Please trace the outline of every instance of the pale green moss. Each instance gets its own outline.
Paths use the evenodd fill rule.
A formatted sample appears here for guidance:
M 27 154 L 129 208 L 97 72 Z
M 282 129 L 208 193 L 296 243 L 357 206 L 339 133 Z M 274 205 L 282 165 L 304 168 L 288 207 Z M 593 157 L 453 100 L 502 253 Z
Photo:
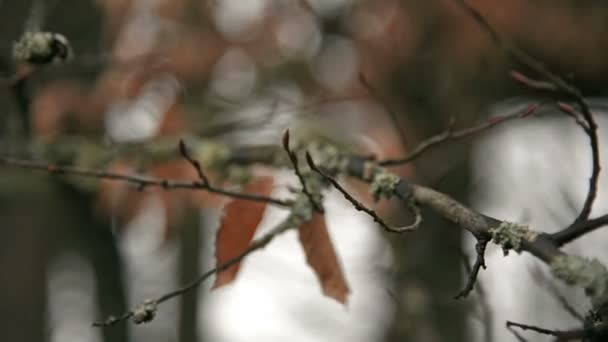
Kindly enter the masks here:
M 227 168 L 227 173 L 225 179 L 229 182 L 233 184 L 244 185 L 252 180 L 252 176 L 250 168 L 246 167 L 238 166 L 231 166 Z
M 383 171 L 375 174 L 373 178 L 372 182 L 370 186 L 370 192 L 375 199 L 378 200 L 382 198 L 390 198 L 394 193 L 396 187 L 399 183 L 400 179 L 398 176 L 388 172 Z
M 133 311 L 132 319 L 134 323 L 138 324 L 145 323 L 149 322 L 153 320 L 156 314 L 158 307 L 158 303 L 153 300 L 147 300 L 137 306 Z
M 313 157 L 315 164 L 325 173 L 333 176 L 345 170 L 346 160 L 340 152 L 339 149 L 332 145 L 325 143 L 313 142 L 305 146 L 301 147 L 310 153 Z
M 309 221 L 312 217 L 314 209 L 312 204 L 307 196 L 303 193 L 299 193 L 296 197 L 291 208 L 289 217 L 283 222 L 285 226 L 290 228 L 294 227 L 298 227 L 305 222 Z
M 27 62 L 31 63 L 44 64 L 57 61 L 63 61 L 69 58 L 71 54 L 71 48 L 67 39 L 61 34 L 49 32 L 25 32 L 13 45 L 12 55 L 14 60 L 18 62 Z
M 201 163 L 204 168 L 218 168 L 222 166 L 229 159 L 230 155 L 230 148 L 224 144 L 214 143 L 209 141 L 202 144 L 197 145 L 193 152 L 193 157 Z
M 497 244 L 501 246 L 506 253 L 508 250 L 512 249 L 519 253 L 521 250 L 521 245 L 523 240 L 527 237 L 530 232 L 527 225 L 503 221 L 497 228 L 493 228 L 489 230 L 492 236 L 492 241 Z
M 558 278 L 570 285 L 583 287 L 587 296 L 591 299 L 592 305 L 596 308 L 606 310 L 606 306 L 608 302 L 608 272 L 605 266 L 596 259 L 590 259 L 578 256 L 569 256 L 565 255 L 554 258 L 550 265 L 552 273 Z

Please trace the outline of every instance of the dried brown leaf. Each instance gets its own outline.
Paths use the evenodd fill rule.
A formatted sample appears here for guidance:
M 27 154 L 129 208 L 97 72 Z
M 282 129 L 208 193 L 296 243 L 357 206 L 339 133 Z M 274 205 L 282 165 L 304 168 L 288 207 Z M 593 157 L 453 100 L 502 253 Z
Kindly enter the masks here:
M 305 223 L 299 227 L 298 232 L 300 241 L 305 253 L 307 261 L 318 277 L 323 293 L 327 296 L 332 298 L 345 305 L 350 291 L 337 257 L 335 250 L 327 229 L 324 214 L 315 213 L 310 221 Z
M 243 253 L 249 246 L 260 222 L 262 220 L 267 203 L 240 199 L 234 199 L 226 205 L 216 239 L 216 265 L 221 265 Z M 261 195 L 270 195 L 273 185 L 273 181 L 272 177 L 261 177 L 249 183 L 244 189 L 244 192 Z M 240 267 L 240 263 L 237 263 L 217 274 L 213 289 L 217 288 L 230 283 L 235 279 Z

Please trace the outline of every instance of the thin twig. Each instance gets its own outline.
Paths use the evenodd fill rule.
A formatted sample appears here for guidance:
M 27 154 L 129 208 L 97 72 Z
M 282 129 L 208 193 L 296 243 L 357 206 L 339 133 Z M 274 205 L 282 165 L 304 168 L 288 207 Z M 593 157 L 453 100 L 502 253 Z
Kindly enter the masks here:
M 546 329 L 541 327 L 530 325 L 508 321 L 506 323 L 507 328 L 508 327 L 515 327 L 519 328 L 523 330 L 529 330 L 542 334 L 554 336 L 558 337 L 559 333 L 559 332 L 555 330 Z
M 454 131 L 453 128 L 453 121 L 445 131 L 441 133 L 424 140 L 415 147 L 407 156 L 397 159 L 392 159 L 380 161 L 379 160 L 378 165 L 388 167 L 402 165 L 412 161 L 417 158 L 429 149 L 442 143 L 448 140 L 458 140 L 484 131 L 507 121 L 514 119 L 527 117 L 535 113 L 539 106 L 538 104 L 532 104 L 521 112 L 519 111 L 514 113 L 501 115 L 490 118 L 476 126 Z
M 567 300 L 558 290 L 552 282 L 547 282 L 548 285 L 550 289 L 553 293 L 556 298 L 562 306 L 566 312 L 568 312 L 571 316 L 577 320 L 582 323 L 584 323 L 584 318 Z
M 481 268 L 486 269 L 485 258 L 485 252 L 489 239 L 484 237 L 477 238 L 475 249 L 476 249 L 476 259 L 474 264 L 470 272 L 465 287 L 453 298 L 458 299 L 467 297 L 474 288 L 477 278 L 479 272 Z
M 377 213 L 357 200 L 347 191 L 332 177 L 320 170 L 314 162 L 310 154 L 306 151 L 306 160 L 311 169 L 317 173 L 330 183 L 353 205 L 356 210 L 365 212 L 367 214 L 385 230 L 392 233 L 397 233 L 408 232 L 416 230 L 422 221 L 422 217 L 418 208 L 413 204 L 410 206 L 414 212 L 415 216 L 415 220 L 413 224 L 402 227 L 391 227 L 381 219 Z
M 515 328 L 511 326 L 507 326 L 507 331 L 508 329 L 519 342 L 528 342 L 528 340 L 522 336 L 521 335 Z
M 247 249 L 240 254 L 221 264 L 207 271 L 196 278 L 189 283 L 175 290 L 164 294 L 153 300 L 149 300 L 148 302 L 154 303 L 155 306 L 173 298 L 181 295 L 200 286 L 204 281 L 213 275 L 224 270 L 241 261 L 250 254 L 265 247 L 277 236 L 293 227 L 283 224 L 279 224 L 269 232 L 252 242 Z M 133 316 L 136 309 L 132 309 L 117 317 L 111 316 L 102 321 L 94 322 L 92 326 L 101 327 L 113 325 L 125 320 Z
M 192 157 L 188 150 L 188 148 L 185 143 L 181 138 L 179 141 L 179 149 L 180 153 L 193 167 L 196 171 L 198 175 L 200 180 L 202 181 L 203 185 L 210 185 L 210 182 L 208 178 L 203 171 L 199 161 Z
M 482 282 L 478 281 L 475 284 L 475 290 L 477 291 L 478 299 L 479 306 L 481 311 L 478 318 L 484 327 L 484 341 L 488 342 L 492 342 L 494 339 L 492 317 L 493 317 L 492 310 L 488 302 L 487 296 L 484 288 Z M 465 270 L 468 274 L 472 274 L 473 268 L 471 264 L 470 264 L 466 253 L 462 252 L 461 253 Z
M 573 118 L 577 124 L 578 125 L 584 130 L 582 131 L 588 132 L 589 128 L 586 122 L 581 118 L 579 114 L 574 107 L 569 104 L 562 102 L 557 102 L 557 106 L 560 111 L 561 111 L 565 114 Z
M 582 236 L 606 225 L 608 225 L 608 214 L 605 214 L 599 217 L 575 223 L 564 229 L 550 235 L 551 239 L 560 247 L 564 245 L 573 241 Z
M 531 325 L 507 321 L 506 324 L 507 328 L 511 328 L 515 327 L 524 330 L 528 330 L 533 331 L 540 334 L 553 336 L 557 338 L 557 341 L 564 341 L 577 340 L 582 338 L 589 337 L 599 331 L 596 327 L 574 329 L 570 330 L 553 330 Z
M 567 312 L 574 318 L 584 325 L 585 320 L 582 314 L 581 314 L 571 305 L 552 280 L 548 278 L 548 275 L 542 271 L 540 267 L 536 267 L 532 269 L 531 268 L 530 272 L 536 283 L 542 284 L 549 292 L 553 296 L 554 296 L 566 312 Z
M 121 181 L 137 185 L 141 189 L 148 187 L 159 187 L 166 190 L 177 189 L 182 189 L 201 190 L 229 197 L 261 202 L 267 203 L 283 207 L 289 207 L 292 202 L 285 200 L 277 199 L 261 195 L 245 193 L 215 187 L 200 181 L 190 181 L 174 180 L 152 177 L 130 174 L 121 173 L 69 166 L 62 166 L 43 162 L 5 157 L 0 157 L 0 164 L 16 167 L 28 169 L 44 171 L 51 174 L 63 174 L 91 178 Z
M 320 213 L 324 213 L 324 209 L 322 205 L 317 201 L 312 193 L 308 187 L 306 180 L 299 167 L 299 161 L 297 155 L 291 150 L 289 146 L 290 138 L 289 130 L 286 130 L 284 134 L 282 139 L 283 147 L 287 154 L 293 166 L 294 171 L 300 182 L 302 186 L 302 191 L 312 204 L 315 210 Z

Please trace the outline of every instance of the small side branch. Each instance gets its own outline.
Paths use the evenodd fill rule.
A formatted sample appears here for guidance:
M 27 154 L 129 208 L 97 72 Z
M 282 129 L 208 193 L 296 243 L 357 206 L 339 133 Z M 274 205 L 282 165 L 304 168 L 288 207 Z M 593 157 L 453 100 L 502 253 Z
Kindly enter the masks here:
M 313 160 L 310 154 L 306 151 L 306 160 L 311 169 L 333 185 L 354 207 L 356 210 L 365 212 L 367 214 L 387 232 L 398 233 L 408 232 L 416 230 L 422 221 L 422 217 L 418 208 L 413 204 L 409 205 L 414 212 L 415 216 L 414 224 L 402 227 L 392 227 L 383 221 L 375 211 L 367 207 L 359 201 L 357 200 L 332 177 L 320 170 Z
M 299 167 L 299 161 L 297 155 L 291 150 L 289 145 L 290 137 L 289 130 L 286 130 L 284 134 L 282 139 L 283 147 L 287 154 L 292 164 L 294 171 L 300 182 L 302 186 L 302 191 L 312 204 L 315 210 L 320 213 L 325 212 L 322 206 L 315 197 L 308 187 L 306 179 L 302 173 Z
M 582 236 L 606 225 L 608 225 L 608 213 L 601 216 L 593 219 L 589 219 L 584 221 L 576 222 L 564 229 L 555 233 L 551 234 L 550 237 L 560 247 L 564 245 L 573 241 Z
M 188 148 L 185 143 L 181 138 L 179 141 L 179 149 L 180 153 L 193 167 L 196 171 L 203 185 L 210 186 L 210 182 L 208 178 L 203 171 L 199 161 L 192 157 L 188 150 Z
M 465 287 L 454 297 L 455 299 L 466 298 L 474 288 L 477 278 L 479 272 L 481 268 L 486 269 L 485 258 L 485 252 L 489 239 L 486 237 L 479 237 L 475 246 L 476 252 L 476 259 L 474 264 L 469 274 Z
M 552 336 L 556 337 L 556 341 L 565 341 L 578 340 L 591 337 L 596 333 L 601 331 L 604 327 L 599 325 L 596 327 L 584 328 L 568 330 L 553 330 L 531 325 L 507 321 L 506 326 L 508 329 L 517 328 L 524 330 L 529 330 L 540 334 Z
M 451 121 L 447 129 L 443 132 L 427 139 L 418 144 L 407 156 L 397 159 L 391 159 L 379 161 L 378 165 L 387 167 L 403 165 L 412 161 L 417 158 L 429 149 L 450 140 L 456 140 L 466 138 L 489 129 L 493 127 L 513 119 L 524 118 L 534 114 L 539 107 L 539 104 L 532 104 L 520 112 L 495 116 L 475 126 L 455 131 L 453 129 L 453 121 Z
M 289 207 L 292 201 L 277 199 L 270 197 L 246 193 L 219 188 L 204 183 L 200 181 L 190 181 L 174 180 L 131 174 L 120 173 L 70 166 L 64 166 L 29 160 L 6 157 L 0 157 L 0 164 L 27 169 L 43 171 L 52 174 L 62 174 L 93 178 L 127 182 L 135 185 L 140 189 L 148 187 L 159 187 L 166 190 L 181 189 L 201 190 L 229 197 L 261 202 L 267 203 L 283 207 Z

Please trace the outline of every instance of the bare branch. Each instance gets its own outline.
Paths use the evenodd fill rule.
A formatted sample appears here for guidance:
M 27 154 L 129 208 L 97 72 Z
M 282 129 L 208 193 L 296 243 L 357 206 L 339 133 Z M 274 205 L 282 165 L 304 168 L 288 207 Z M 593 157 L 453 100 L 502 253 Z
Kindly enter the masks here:
M 507 326 L 507 331 L 508 329 L 519 342 L 527 342 L 528 340 L 523 337 L 515 328 L 511 326 Z
M 203 185 L 210 185 L 210 182 L 208 178 L 203 171 L 199 161 L 194 158 L 191 156 L 185 143 L 181 138 L 179 141 L 179 149 L 180 153 L 193 167 L 196 171 L 198 175 L 200 180 L 202 181 Z
M 479 306 L 481 311 L 477 317 L 484 326 L 484 341 L 491 342 L 494 340 L 493 335 L 492 310 L 488 301 L 487 295 L 483 286 L 481 282 L 477 281 L 475 284 L 475 289 L 477 290 L 478 300 Z M 463 252 L 461 252 L 465 271 L 471 274 L 474 268 L 469 264 L 468 256 Z
M 590 219 L 583 221 L 577 222 L 566 228 L 550 235 L 551 239 L 560 247 L 575 240 L 580 237 L 586 234 L 604 226 L 608 224 L 608 213 L 594 219 Z
M 330 183 L 353 205 L 356 210 L 365 212 L 367 214 L 385 230 L 392 233 L 397 233 L 408 232 L 416 230 L 422 221 L 422 217 L 419 210 L 415 205 L 411 204 L 410 207 L 414 212 L 415 216 L 415 220 L 413 224 L 402 227 L 392 227 L 383 221 L 375 211 L 367 207 L 357 200 L 332 177 L 320 170 L 314 162 L 310 154 L 306 151 L 306 160 L 311 169 L 317 173 Z
M 568 330 L 553 330 L 531 325 L 507 321 L 506 324 L 507 328 L 511 328 L 515 327 L 524 330 L 528 330 L 533 331 L 540 334 L 553 336 L 557 338 L 557 341 L 564 341 L 579 340 L 583 338 L 593 337 L 595 334 L 600 333 L 606 328 L 604 324 L 598 324 L 594 326 L 576 329 Z
M 571 316 L 577 320 L 582 323 L 584 323 L 584 318 L 567 300 L 558 290 L 553 283 L 549 282 L 547 282 L 548 287 L 549 286 L 550 290 L 562 306 L 566 312 L 568 312 Z
M 469 274 L 465 287 L 455 297 L 455 299 L 466 298 L 474 288 L 477 278 L 479 272 L 481 268 L 486 269 L 485 258 L 485 253 L 486 247 L 489 241 L 488 237 L 483 237 L 478 238 L 475 248 L 476 250 L 476 259 L 474 264 Z
M 453 120 L 446 131 L 426 139 L 418 144 L 407 156 L 397 159 L 392 159 L 380 161 L 379 160 L 378 165 L 388 167 L 402 165 L 412 161 L 417 158 L 429 149 L 449 140 L 456 140 L 469 137 L 476 134 L 513 119 L 524 118 L 534 114 L 539 107 L 539 104 L 532 104 L 522 111 L 509 114 L 500 115 L 490 118 L 482 123 L 475 126 L 455 131 L 453 129 Z
M 283 207 L 289 207 L 292 202 L 289 201 L 253 194 L 239 192 L 215 187 L 200 181 L 190 181 L 174 180 L 131 174 L 120 173 L 70 166 L 63 166 L 42 162 L 6 157 L 0 157 L 0 164 L 16 167 L 28 169 L 44 171 L 51 174 L 63 174 L 83 177 L 121 181 L 137 185 L 141 189 L 148 187 L 159 187 L 166 190 L 179 189 L 201 190 L 229 197 L 261 202 L 265 202 L 271 204 Z
M 300 182 L 302 186 L 302 191 L 308 198 L 317 212 L 324 213 L 323 206 L 316 200 L 314 196 L 311 192 L 307 185 L 306 179 L 299 168 L 299 163 L 297 155 L 291 150 L 289 146 L 290 138 L 289 130 L 286 130 L 284 134 L 282 139 L 283 147 L 289 157 L 294 169 L 294 171 Z

